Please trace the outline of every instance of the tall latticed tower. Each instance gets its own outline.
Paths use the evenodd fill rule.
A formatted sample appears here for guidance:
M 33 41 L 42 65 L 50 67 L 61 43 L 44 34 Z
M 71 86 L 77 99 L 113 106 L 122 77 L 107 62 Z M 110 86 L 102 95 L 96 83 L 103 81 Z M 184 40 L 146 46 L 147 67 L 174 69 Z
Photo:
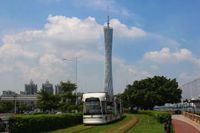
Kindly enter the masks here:
M 109 17 L 108 15 L 107 26 L 104 27 L 104 35 L 105 51 L 105 72 L 104 91 L 108 93 L 108 95 L 112 97 L 113 95 L 113 87 L 112 72 L 112 46 L 113 30 L 114 29 L 109 26 Z

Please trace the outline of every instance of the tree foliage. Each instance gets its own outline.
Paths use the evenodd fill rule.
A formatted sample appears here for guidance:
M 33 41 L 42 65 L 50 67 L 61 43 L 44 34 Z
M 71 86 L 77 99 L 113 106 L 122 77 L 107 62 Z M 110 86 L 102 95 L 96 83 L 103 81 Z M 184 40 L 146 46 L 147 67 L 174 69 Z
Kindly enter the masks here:
M 44 111 L 51 111 L 53 109 L 59 109 L 63 111 L 64 112 L 72 112 L 70 111 L 78 109 L 78 106 L 76 104 L 76 94 L 74 93 L 77 87 L 77 85 L 76 84 L 69 81 L 65 82 L 61 81 L 59 85 L 60 91 L 58 95 L 54 95 L 47 92 L 42 89 L 38 94 L 38 99 L 37 106 Z
M 9 113 L 14 111 L 14 102 L 6 101 L 0 101 L 0 113 Z
M 51 111 L 53 109 L 57 109 L 59 106 L 60 97 L 56 95 L 51 94 L 47 92 L 42 89 L 41 90 L 38 94 L 38 97 L 37 106 L 44 111 Z
M 76 99 L 76 95 L 77 94 L 73 93 L 77 88 L 76 84 L 75 83 L 71 83 L 70 81 L 65 82 L 61 81 L 60 83 L 60 87 L 63 93 L 60 94 L 61 98 L 62 98 L 62 102 L 68 103 L 71 104 L 75 104 L 75 99 L 76 101 L 75 97 Z
M 32 109 L 31 105 L 25 104 L 27 103 L 17 103 L 17 113 L 23 113 L 25 111 L 31 111 Z
M 180 102 L 181 98 L 181 93 L 182 93 L 181 89 L 178 88 L 178 84 L 176 80 L 177 79 L 167 79 L 166 77 L 162 76 L 155 76 L 152 78 L 147 78 L 139 81 L 135 81 L 132 85 L 128 84 L 124 92 L 121 96 L 124 102 L 123 103 L 125 107 L 131 107 L 131 108 L 135 107 L 143 109 L 151 109 L 156 105 L 163 105 L 166 103 L 175 103 Z
M 76 109 L 76 94 L 73 92 L 77 89 L 77 85 L 76 84 L 69 81 L 65 82 L 61 81 L 60 83 L 60 87 L 62 91 L 61 95 L 60 93 L 61 100 L 61 104 L 60 109 L 63 111 L 71 112 L 72 110 Z

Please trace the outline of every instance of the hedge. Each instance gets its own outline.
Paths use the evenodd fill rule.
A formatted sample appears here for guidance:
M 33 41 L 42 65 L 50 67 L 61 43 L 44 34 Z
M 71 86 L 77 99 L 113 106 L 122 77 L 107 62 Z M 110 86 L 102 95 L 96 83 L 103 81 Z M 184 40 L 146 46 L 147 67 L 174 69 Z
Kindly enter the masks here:
M 140 109 L 139 113 L 146 114 L 152 116 L 156 119 L 161 123 L 163 123 L 168 120 L 171 120 L 171 113 L 167 112 L 156 111 L 150 110 L 143 110 L 145 111 L 141 110 Z
M 14 116 L 9 119 L 9 129 L 11 133 L 33 133 L 47 131 L 63 128 L 64 128 L 78 124 L 82 123 L 82 114 L 41 114 L 39 115 L 20 115 Z
M 198 115 L 200 115 L 200 112 L 197 112 L 199 113 L 195 113 Z

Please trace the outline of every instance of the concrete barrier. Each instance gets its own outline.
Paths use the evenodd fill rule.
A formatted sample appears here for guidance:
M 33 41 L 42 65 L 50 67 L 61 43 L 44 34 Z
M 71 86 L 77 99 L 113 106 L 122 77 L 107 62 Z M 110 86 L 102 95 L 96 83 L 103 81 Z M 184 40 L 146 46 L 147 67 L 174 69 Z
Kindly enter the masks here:
M 193 121 L 194 121 L 199 124 L 200 124 L 200 115 L 195 114 L 187 112 L 183 112 L 183 115 L 188 118 L 192 120 Z

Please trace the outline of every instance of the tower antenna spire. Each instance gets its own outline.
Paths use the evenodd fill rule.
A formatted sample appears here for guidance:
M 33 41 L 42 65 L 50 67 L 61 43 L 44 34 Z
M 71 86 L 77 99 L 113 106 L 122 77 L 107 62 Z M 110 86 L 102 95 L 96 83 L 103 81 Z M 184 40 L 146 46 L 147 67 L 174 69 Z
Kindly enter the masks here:
M 110 19 L 108 14 L 107 26 L 109 27 L 110 23 Z
M 109 6 L 107 6 L 107 26 L 108 28 L 110 23 L 109 20 L 110 22 L 109 13 Z
M 107 26 L 109 27 L 110 22 L 109 21 L 109 14 L 107 17 Z

